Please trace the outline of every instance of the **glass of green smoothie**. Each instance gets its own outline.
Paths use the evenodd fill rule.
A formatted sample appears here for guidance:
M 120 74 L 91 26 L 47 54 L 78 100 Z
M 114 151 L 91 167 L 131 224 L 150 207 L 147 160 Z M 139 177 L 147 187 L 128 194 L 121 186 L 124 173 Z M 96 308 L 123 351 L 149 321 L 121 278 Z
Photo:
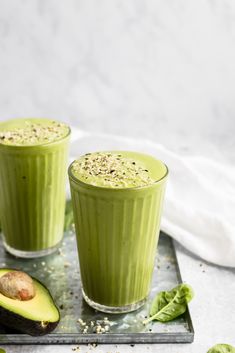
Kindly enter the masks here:
M 165 186 L 168 170 L 165 164 L 151 156 L 136 152 L 118 151 L 89 153 L 72 162 L 69 168 L 69 175 L 74 215 L 83 294 L 85 300 L 92 307 L 103 312 L 120 313 L 136 310 L 144 304 L 150 290 L 160 226 L 160 222 Z
M 63 234 L 65 199 L 65 191 L 66 175 L 70 129 L 67 125 L 50 119 L 31 119 L 14 119 L 0 123 L 0 216 L 4 245 L 7 251 L 16 256 L 29 258 L 43 256 L 56 250 L 61 241 Z

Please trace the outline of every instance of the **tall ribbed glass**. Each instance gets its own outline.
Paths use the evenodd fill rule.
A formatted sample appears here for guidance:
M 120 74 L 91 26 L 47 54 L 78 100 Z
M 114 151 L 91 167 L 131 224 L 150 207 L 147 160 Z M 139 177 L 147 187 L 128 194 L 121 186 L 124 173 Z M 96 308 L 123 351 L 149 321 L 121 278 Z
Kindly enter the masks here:
M 132 311 L 143 305 L 150 290 L 160 226 L 160 222 L 167 171 L 165 176 L 157 182 L 148 186 L 125 189 L 115 189 L 99 187 L 83 183 L 74 176 L 70 166 L 69 171 L 70 183 L 76 231 L 81 277 L 84 297 L 88 304 L 97 309 L 106 312 L 118 313 Z
M 34 257 L 46 255 L 56 249 L 62 239 L 63 233 L 65 201 L 65 188 L 67 169 L 69 132 L 68 135 L 57 141 L 45 144 L 32 146 L 18 146 L 0 145 L 0 217 L 3 234 L 4 244 L 7 250 L 14 255 L 21 257 Z

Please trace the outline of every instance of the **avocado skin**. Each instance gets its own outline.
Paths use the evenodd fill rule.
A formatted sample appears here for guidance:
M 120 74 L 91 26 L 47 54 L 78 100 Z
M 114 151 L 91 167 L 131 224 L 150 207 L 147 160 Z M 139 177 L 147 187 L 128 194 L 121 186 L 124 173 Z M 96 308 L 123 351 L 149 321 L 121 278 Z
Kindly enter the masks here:
M 41 321 L 36 321 L 25 318 L 2 307 L 0 307 L 0 319 L 2 324 L 10 328 L 12 328 L 24 333 L 28 334 L 32 336 L 41 336 L 47 334 L 51 332 L 55 329 L 59 322 L 60 321 L 54 322 L 52 322 L 48 323 L 48 325 L 44 327 L 41 325 Z
M 55 304 L 50 292 L 46 286 L 41 282 L 37 279 L 31 276 L 32 279 L 37 282 L 45 288 L 48 294 L 52 299 L 55 306 L 59 314 L 59 319 L 55 322 L 49 322 L 44 328 L 42 325 L 42 321 L 31 320 L 9 310 L 5 308 L 0 305 L 0 321 L 1 325 L 11 328 L 23 333 L 33 336 L 42 336 L 48 334 L 54 330 L 58 324 L 60 320 L 60 313 L 58 308 Z M 16 271 L 19 269 L 7 268 L 3 269 L 6 270 Z

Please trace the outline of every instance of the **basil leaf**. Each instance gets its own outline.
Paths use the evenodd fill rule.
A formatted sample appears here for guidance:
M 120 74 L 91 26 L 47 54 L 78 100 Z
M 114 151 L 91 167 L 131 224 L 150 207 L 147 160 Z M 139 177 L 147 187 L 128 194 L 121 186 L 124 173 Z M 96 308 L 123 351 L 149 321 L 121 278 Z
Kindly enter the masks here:
M 218 344 L 209 349 L 210 350 L 206 353 L 235 353 L 235 347 L 232 346 L 227 344 Z
M 64 227 L 64 231 L 66 231 L 71 230 L 72 226 L 74 223 L 73 211 L 72 206 L 72 202 L 71 200 L 67 200 L 66 203 L 65 212 Z
M 170 321 L 181 315 L 186 311 L 187 307 L 187 303 L 189 303 L 193 297 L 193 290 L 189 285 L 185 284 L 181 284 L 169 291 L 163 291 L 157 294 L 152 303 L 150 310 L 150 317 L 143 322 L 143 324 L 147 324 L 149 322 L 153 320 L 157 320 L 163 322 Z

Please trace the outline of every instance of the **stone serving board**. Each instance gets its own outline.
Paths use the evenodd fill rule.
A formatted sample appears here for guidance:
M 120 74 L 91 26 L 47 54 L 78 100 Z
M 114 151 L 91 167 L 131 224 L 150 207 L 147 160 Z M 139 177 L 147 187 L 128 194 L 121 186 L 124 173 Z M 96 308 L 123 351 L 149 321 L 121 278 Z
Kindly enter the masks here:
M 65 234 L 63 242 L 60 249 L 54 254 L 38 259 L 23 260 L 12 256 L 6 253 L 1 243 L 0 246 L 0 267 L 7 267 L 20 269 L 25 271 L 41 281 L 49 288 L 60 311 L 61 315 L 61 320 L 55 331 L 50 334 L 39 337 L 33 337 L 10 330 L 0 326 L 0 344 L 70 344 L 93 343 L 193 343 L 194 333 L 189 311 L 179 318 L 171 322 L 167 323 L 154 322 L 145 326 L 141 323 L 148 314 L 151 301 L 157 292 L 164 290 L 168 290 L 172 288 L 182 281 L 176 257 L 173 243 L 170 237 L 165 234 L 161 233 L 160 236 L 151 292 L 149 299 L 142 308 L 134 312 L 120 315 L 110 314 L 105 314 L 94 310 L 87 305 L 82 298 L 76 244 L 74 232 L 70 231 Z M 106 316 L 110 322 L 110 328 L 109 332 L 101 334 L 94 333 L 89 324 L 92 321 L 97 322 L 102 321 Z M 89 326 L 88 332 L 84 334 L 78 319 L 85 321 Z

